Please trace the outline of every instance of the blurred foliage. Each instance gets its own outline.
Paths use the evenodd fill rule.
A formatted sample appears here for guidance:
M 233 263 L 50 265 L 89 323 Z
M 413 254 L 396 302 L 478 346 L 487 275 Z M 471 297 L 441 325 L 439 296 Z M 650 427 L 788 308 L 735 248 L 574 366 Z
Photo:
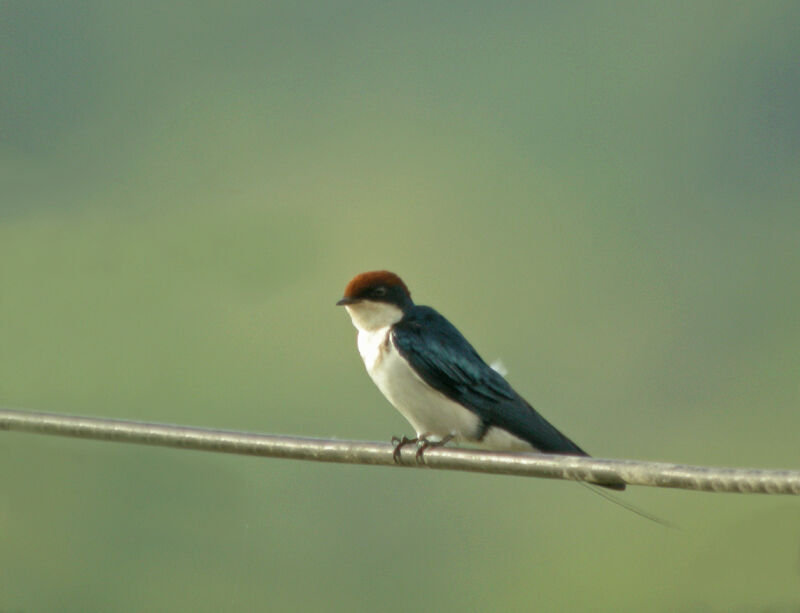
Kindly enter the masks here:
M 607 3 L 334 3 L 92 2 L 0 1 L 0 405 L 267 432 L 386 440 L 409 429 L 363 373 L 349 320 L 334 304 L 352 274 L 384 266 L 403 275 L 418 302 L 433 304 L 459 326 L 488 360 L 502 355 L 513 384 L 563 430 L 597 455 L 737 466 L 798 467 L 800 339 L 800 6 L 797 2 Z M 800 505 L 792 499 L 633 489 L 625 498 L 680 525 L 665 531 L 569 483 L 285 462 L 7 434 L 0 439 L 0 612 L 87 611 L 405 610 L 782 611 L 800 607 Z

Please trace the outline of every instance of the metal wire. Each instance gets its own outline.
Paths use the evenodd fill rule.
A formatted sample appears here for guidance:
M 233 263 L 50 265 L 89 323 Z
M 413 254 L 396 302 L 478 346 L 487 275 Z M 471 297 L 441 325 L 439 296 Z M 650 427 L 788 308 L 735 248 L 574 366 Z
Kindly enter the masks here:
M 55 414 L 51 413 L 0 409 L 0 430 L 71 437 L 113 442 L 120 442 L 247 455 L 351 464 L 398 466 L 450 470 L 585 481 L 603 481 L 615 476 L 630 485 L 637 485 L 714 492 L 775 494 L 800 494 L 800 470 L 768 470 L 744 468 L 719 468 L 628 460 L 620 460 L 526 453 L 509 453 L 450 448 L 429 448 L 424 455 L 424 465 L 416 463 L 414 447 L 402 449 L 400 465 L 393 461 L 393 445 L 386 443 L 280 436 L 172 425 Z

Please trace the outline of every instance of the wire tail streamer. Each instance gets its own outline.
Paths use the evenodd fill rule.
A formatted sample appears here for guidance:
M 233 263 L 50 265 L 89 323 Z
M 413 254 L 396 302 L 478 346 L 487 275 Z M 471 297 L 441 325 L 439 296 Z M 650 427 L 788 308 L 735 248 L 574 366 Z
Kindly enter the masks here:
M 667 528 L 674 529 L 678 526 L 656 515 L 652 514 L 629 502 L 622 500 L 617 496 L 607 491 L 601 487 L 589 482 L 580 482 L 580 484 L 588 488 L 594 493 L 615 504 L 643 518 Z

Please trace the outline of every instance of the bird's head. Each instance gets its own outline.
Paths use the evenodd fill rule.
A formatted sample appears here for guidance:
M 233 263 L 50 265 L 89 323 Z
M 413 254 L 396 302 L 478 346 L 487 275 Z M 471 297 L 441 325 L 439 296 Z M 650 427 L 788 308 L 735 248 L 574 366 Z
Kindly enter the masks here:
M 386 271 L 372 271 L 360 274 L 353 278 L 345 288 L 344 296 L 335 304 L 345 306 L 356 328 L 360 330 L 374 330 L 394 324 L 402 318 L 404 312 L 413 305 L 409 291 L 405 284 L 396 274 Z

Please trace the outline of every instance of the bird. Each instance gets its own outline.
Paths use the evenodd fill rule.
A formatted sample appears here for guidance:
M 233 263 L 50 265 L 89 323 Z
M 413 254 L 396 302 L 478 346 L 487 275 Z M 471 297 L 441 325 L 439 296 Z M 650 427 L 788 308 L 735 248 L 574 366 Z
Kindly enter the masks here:
M 588 453 L 550 423 L 519 394 L 498 371 L 489 366 L 455 326 L 432 307 L 414 304 L 407 286 L 397 274 L 384 270 L 359 273 L 347 284 L 343 297 L 335 304 L 345 307 L 357 332 L 357 347 L 369 376 L 388 401 L 406 418 L 416 432 L 416 437 L 393 437 L 395 462 L 400 462 L 400 448 L 408 444 L 417 443 L 416 461 L 424 461 L 423 453 L 427 448 L 443 445 L 451 441 L 457 444 L 474 445 L 490 450 L 540 452 L 588 457 Z M 614 490 L 625 490 L 625 482 L 616 476 L 604 477 L 590 483 Z

